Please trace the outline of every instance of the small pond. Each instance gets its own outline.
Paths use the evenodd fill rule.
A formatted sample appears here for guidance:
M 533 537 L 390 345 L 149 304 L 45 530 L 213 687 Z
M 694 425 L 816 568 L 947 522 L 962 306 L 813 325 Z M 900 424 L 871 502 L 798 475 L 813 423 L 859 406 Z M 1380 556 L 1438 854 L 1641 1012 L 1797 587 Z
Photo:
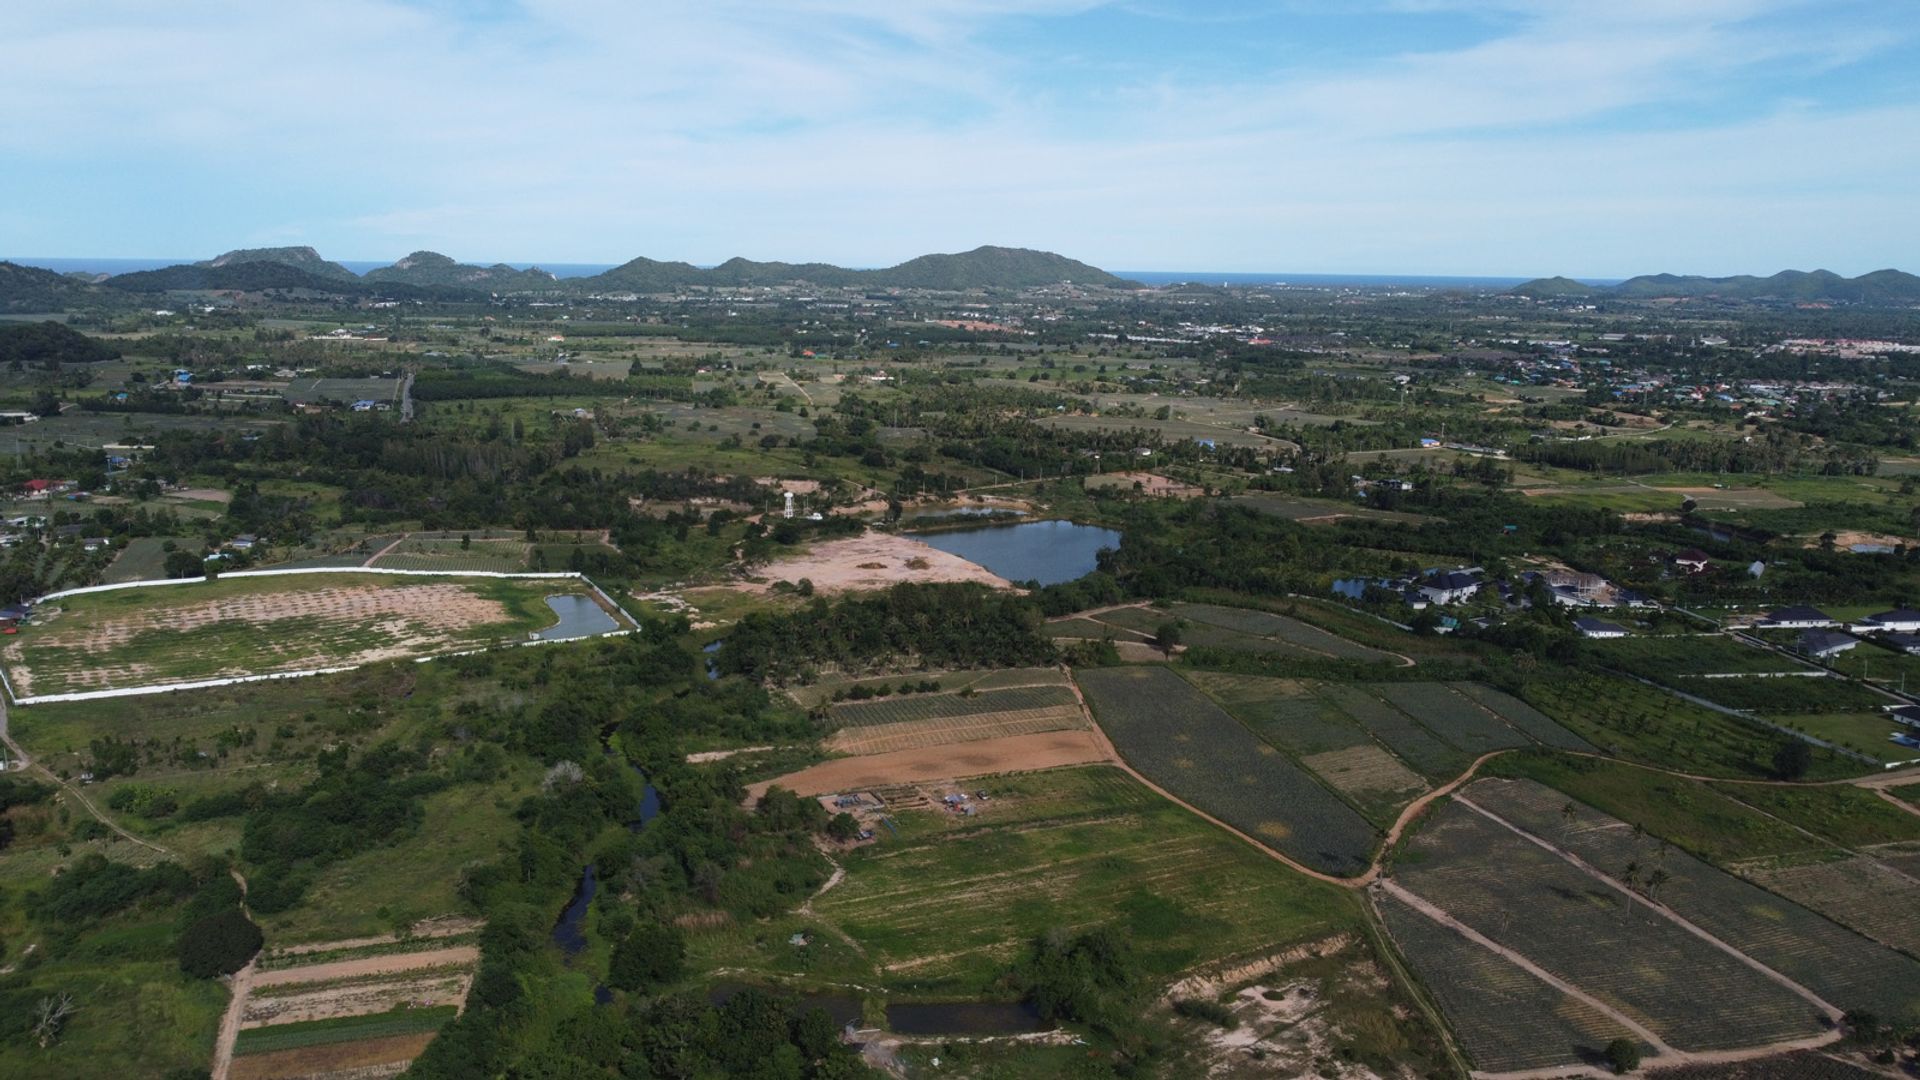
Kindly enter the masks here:
M 905 1003 L 888 1005 L 886 1009 L 887 1027 L 894 1032 L 905 1035 L 994 1035 L 1017 1034 L 1050 1030 L 1054 1025 L 1045 1021 L 1031 1005 L 1023 1003 L 967 1002 Z
M 619 628 L 618 622 L 591 598 L 579 595 L 556 595 L 547 597 L 545 601 L 560 619 L 555 625 L 537 633 L 535 637 L 544 640 L 563 640 L 593 636 L 610 632 Z
M 1074 580 L 1096 569 L 1099 550 L 1119 547 L 1122 534 L 1115 530 L 1060 520 L 1048 520 L 1007 525 L 913 534 L 915 538 L 937 549 L 965 558 L 1014 583 L 1036 581 L 1043 586 Z
M 719 680 L 720 674 L 717 664 L 717 655 L 724 644 L 724 638 L 710 642 L 702 647 L 701 652 L 706 655 L 704 659 L 706 677 L 710 680 Z

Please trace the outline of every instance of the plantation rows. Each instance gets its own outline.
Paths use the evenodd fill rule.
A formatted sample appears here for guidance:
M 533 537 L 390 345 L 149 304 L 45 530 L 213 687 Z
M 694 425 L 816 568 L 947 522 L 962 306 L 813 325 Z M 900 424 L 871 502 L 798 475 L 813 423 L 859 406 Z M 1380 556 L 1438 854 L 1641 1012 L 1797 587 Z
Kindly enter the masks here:
M 1598 1057 L 1600 1050 L 1613 1040 L 1630 1034 L 1615 1021 L 1487 949 L 1428 917 L 1390 894 L 1381 891 L 1373 900 L 1394 942 L 1411 963 L 1422 984 L 1433 994 L 1478 1070 L 1503 1071 L 1579 1065 Z
M 1265 612 L 1200 604 L 1175 604 L 1171 610 L 1182 618 L 1260 637 L 1270 637 L 1295 646 L 1340 659 L 1375 661 L 1387 658 L 1383 652 L 1353 642 L 1298 620 Z
M 1920 963 L 1876 944 L 1803 907 L 1632 830 L 1614 818 L 1577 803 L 1571 823 L 1563 815 L 1567 798 L 1550 788 L 1527 781 L 1482 780 L 1467 788 L 1466 797 L 1535 834 L 1559 845 L 1615 878 L 1630 864 L 1664 871 L 1670 880 L 1658 890 L 1657 898 L 1676 912 L 1764 964 L 1792 978 L 1841 1009 L 1866 1008 L 1884 1015 L 1920 1019 Z M 1911 920 L 1914 911 L 1908 906 L 1903 913 Z
M 1585 646 L 1610 666 L 1661 682 L 1703 674 L 1757 673 L 1802 670 L 1801 666 L 1790 659 L 1764 649 L 1749 646 L 1719 633 L 1673 637 L 1634 637 L 1590 642 Z
M 1102 726 L 1121 753 L 1140 772 L 1177 795 L 1283 853 L 1326 873 L 1351 876 L 1364 871 L 1377 838 L 1376 830 L 1354 810 L 1169 669 L 1154 667 L 1094 669 L 1080 672 L 1080 682 Z
M 971 696 L 949 693 L 902 695 L 875 701 L 837 704 L 830 711 L 834 720 L 843 726 L 854 727 L 972 716 L 994 713 L 1077 706 L 1076 698 L 1068 688 L 1054 686 L 1033 686 L 984 691 Z
M 1492 940 L 1510 948 L 1585 991 L 1638 1018 L 1670 1044 L 1685 1050 L 1729 1049 L 1817 1034 L 1822 1028 L 1813 1005 L 1658 914 L 1558 857 L 1454 802 L 1428 822 L 1395 872 L 1399 883 Z
M 1877 859 L 1857 854 L 1841 860 L 1752 872 L 1748 875 L 1769 889 L 1825 915 L 1881 943 L 1913 954 L 1920 953 L 1920 887 L 1911 876 L 1895 871 Z

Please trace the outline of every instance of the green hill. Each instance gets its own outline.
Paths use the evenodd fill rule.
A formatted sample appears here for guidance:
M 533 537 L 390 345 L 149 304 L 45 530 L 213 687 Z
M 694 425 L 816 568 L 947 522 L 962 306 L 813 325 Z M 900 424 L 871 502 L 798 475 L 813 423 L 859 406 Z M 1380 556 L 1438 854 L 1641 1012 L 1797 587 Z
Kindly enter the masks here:
M 252 263 L 270 263 L 293 267 L 321 277 L 339 280 L 358 280 L 358 275 L 340 264 L 323 259 L 316 250 L 309 246 L 296 246 L 234 250 L 194 265 L 209 268 L 220 268 Z
M 77 300 L 94 293 L 89 284 L 49 270 L 0 261 L 0 312 L 40 312 L 61 310 Z
M 460 263 L 445 255 L 430 251 L 416 251 L 389 266 L 369 271 L 362 280 L 369 282 L 388 282 L 427 286 L 444 286 L 493 291 L 538 291 L 554 289 L 559 283 L 552 273 L 537 269 L 519 270 L 501 263 L 486 267 Z
M 621 291 L 654 292 L 700 287 L 795 284 L 852 288 L 912 288 L 949 291 L 1026 288 L 1067 283 L 1129 289 L 1138 285 L 1081 262 L 1052 253 L 1024 249 L 984 246 L 965 253 L 924 255 L 890 268 L 858 270 L 817 263 L 758 262 L 737 257 L 708 270 L 683 262 L 664 262 L 641 257 L 599 275 L 567 281 L 569 288 L 591 292 Z
M 1570 298 L 1590 296 L 1603 291 L 1597 287 L 1562 276 L 1556 276 L 1527 282 L 1510 290 L 1514 294 L 1542 299 L 1549 298 Z
M 120 358 L 120 350 L 57 322 L 49 320 L 37 323 L 0 323 L 0 364 L 9 365 L 17 363 L 27 367 L 56 368 L 63 364 L 100 362 Z
M 1829 302 L 1902 305 L 1920 302 L 1920 277 L 1888 268 L 1850 279 L 1826 270 L 1805 271 L 1787 270 L 1765 277 L 1750 275 L 1711 277 L 1694 275 L 1654 274 L 1634 277 L 1613 286 L 1590 286 L 1562 277 L 1539 279 L 1514 288 L 1512 293 L 1540 298 L 1615 297 L 1648 299 L 1665 298 L 1723 299 L 1736 301 Z

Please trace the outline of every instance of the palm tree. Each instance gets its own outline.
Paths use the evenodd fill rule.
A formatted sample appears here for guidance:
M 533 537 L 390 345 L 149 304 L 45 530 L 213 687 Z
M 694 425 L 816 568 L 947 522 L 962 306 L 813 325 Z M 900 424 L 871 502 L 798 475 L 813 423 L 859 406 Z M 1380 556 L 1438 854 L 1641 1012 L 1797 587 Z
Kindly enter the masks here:
M 1623 920 L 1632 907 L 1635 891 L 1641 883 L 1641 867 L 1637 860 L 1628 863 L 1621 875 L 1621 880 L 1627 890 L 1627 903 L 1623 911 Z
M 1575 803 L 1569 799 L 1561 808 L 1560 813 L 1563 823 L 1563 840 L 1569 835 L 1576 818 L 1577 812 Z

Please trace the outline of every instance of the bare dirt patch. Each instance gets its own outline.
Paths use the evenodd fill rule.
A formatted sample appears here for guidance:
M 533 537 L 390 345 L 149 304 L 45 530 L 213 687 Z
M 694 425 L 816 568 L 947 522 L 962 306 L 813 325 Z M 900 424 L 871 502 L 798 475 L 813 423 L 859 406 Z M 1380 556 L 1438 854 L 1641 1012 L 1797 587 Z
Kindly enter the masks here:
M 1084 486 L 1089 489 L 1124 490 L 1136 490 L 1148 496 L 1186 499 L 1201 497 L 1205 493 L 1200 487 L 1156 474 L 1143 472 L 1106 473 L 1086 479 Z
M 759 576 L 797 584 L 803 578 L 810 580 L 817 592 L 827 593 L 881 589 L 900 583 L 974 582 L 1002 589 L 1014 588 L 1009 582 L 978 565 L 909 537 L 872 532 L 865 535 L 816 544 L 803 554 L 768 565 L 759 571 Z
M 968 742 L 835 760 L 749 786 L 749 798 L 756 798 L 776 784 L 802 795 L 818 795 L 997 773 L 1039 770 L 1111 760 L 1107 751 L 1087 730 L 1070 730 Z
M 923 720 L 916 720 L 842 728 L 826 742 L 829 752 L 868 755 L 1085 727 L 1084 720 L 1077 706 L 1068 705 Z
M 304 983 L 396 973 L 478 963 L 479 951 L 475 946 L 458 946 L 450 948 L 411 953 L 381 955 L 257 973 L 252 981 L 256 988 L 293 983 Z

